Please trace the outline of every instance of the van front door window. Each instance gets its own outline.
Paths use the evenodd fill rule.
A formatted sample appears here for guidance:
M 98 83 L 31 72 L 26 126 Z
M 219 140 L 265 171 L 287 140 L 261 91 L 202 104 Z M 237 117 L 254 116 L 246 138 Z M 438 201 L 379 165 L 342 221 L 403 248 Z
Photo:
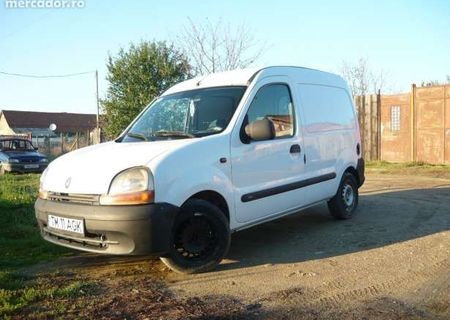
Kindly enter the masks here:
M 262 87 L 256 94 L 250 106 L 247 114 L 249 123 L 259 120 L 268 119 L 273 123 L 275 130 L 275 138 L 286 137 L 292 137 L 294 133 L 294 128 L 292 100 L 289 89 L 285 84 L 272 84 Z

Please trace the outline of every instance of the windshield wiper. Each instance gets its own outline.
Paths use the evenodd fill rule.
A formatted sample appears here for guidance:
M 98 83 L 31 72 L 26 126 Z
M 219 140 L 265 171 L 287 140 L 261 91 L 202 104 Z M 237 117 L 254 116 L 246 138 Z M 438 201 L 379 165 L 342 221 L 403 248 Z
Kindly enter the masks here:
M 188 133 L 180 131 L 175 131 L 161 130 L 156 132 L 155 132 L 151 135 L 158 137 L 181 137 L 194 138 L 195 136 L 195 135 Z
M 144 135 L 140 133 L 129 132 L 125 135 L 132 137 L 133 138 L 139 139 L 144 141 L 148 141 L 148 138 Z

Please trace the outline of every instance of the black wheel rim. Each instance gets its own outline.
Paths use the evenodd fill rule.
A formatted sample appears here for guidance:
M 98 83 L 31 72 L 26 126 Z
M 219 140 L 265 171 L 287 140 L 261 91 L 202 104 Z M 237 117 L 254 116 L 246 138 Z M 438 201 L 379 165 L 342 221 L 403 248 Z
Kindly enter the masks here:
M 195 214 L 178 225 L 175 234 L 174 246 L 179 256 L 186 260 L 193 261 L 202 261 L 208 258 L 213 254 L 218 242 L 214 229 L 209 220 L 203 215 L 199 213 Z

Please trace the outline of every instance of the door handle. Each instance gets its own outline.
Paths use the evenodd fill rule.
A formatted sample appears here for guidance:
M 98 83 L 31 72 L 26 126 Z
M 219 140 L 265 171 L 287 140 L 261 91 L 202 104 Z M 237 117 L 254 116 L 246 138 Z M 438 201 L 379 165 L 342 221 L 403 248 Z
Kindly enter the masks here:
M 293 153 L 299 153 L 301 152 L 301 148 L 300 145 L 296 144 L 295 144 L 290 147 L 290 151 L 288 152 Z

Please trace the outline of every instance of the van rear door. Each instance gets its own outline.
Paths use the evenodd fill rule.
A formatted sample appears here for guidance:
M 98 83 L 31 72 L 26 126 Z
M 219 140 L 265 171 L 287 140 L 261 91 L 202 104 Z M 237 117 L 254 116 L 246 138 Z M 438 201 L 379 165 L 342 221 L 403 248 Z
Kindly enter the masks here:
M 308 197 L 313 202 L 324 200 L 334 196 L 340 181 L 343 168 L 350 163 L 354 163 L 356 158 L 357 131 L 355 127 L 355 114 L 349 94 L 344 88 L 306 83 L 307 84 L 297 84 L 296 88 L 300 102 L 300 115 L 303 125 L 303 135 L 305 144 L 306 162 L 306 167 L 309 177 L 321 181 L 308 189 Z

